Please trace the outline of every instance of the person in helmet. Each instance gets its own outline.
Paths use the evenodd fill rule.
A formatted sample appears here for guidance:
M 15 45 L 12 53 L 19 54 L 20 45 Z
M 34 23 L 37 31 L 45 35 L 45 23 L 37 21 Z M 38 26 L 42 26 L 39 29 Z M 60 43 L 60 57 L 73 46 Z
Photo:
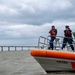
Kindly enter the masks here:
M 48 47 L 48 49 L 52 49 L 53 51 L 53 43 L 56 37 L 57 33 L 57 28 L 56 30 L 54 24 L 51 28 L 51 30 L 49 32 L 51 38 L 49 43 L 50 47 Z
M 70 30 L 69 26 L 65 26 L 64 35 L 65 36 L 63 40 L 62 50 L 64 47 L 65 49 L 65 47 L 67 43 L 68 42 L 72 50 L 74 51 L 73 43 L 72 34 L 72 30 Z

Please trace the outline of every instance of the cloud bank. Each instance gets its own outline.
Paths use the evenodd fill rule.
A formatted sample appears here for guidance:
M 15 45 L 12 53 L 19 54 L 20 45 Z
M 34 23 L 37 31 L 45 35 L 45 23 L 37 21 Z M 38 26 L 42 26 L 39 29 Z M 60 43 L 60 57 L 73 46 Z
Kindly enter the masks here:
M 75 23 L 75 1 L 73 0 L 14 0 L 16 1 L 10 0 L 0 0 L 0 40 L 1 44 L 0 45 L 37 45 L 37 40 L 39 36 L 44 36 L 46 37 L 50 34 L 48 33 L 52 25 L 55 25 L 58 30 L 58 35 L 64 36 L 63 35 L 63 33 L 65 25 L 69 25 L 74 33 L 75 27 L 74 29 Z

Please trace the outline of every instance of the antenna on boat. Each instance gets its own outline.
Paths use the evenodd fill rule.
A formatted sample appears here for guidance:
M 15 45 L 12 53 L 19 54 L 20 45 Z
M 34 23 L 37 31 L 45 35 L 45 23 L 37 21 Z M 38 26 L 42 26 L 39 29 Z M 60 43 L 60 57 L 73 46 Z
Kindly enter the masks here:
M 61 39 L 57 37 L 55 40 L 55 49 L 56 49 L 57 44 L 59 44 L 59 40 Z M 60 45 L 59 45 L 60 46 Z
M 72 33 L 74 37 L 74 41 L 73 39 L 74 43 L 73 41 L 75 47 L 75 32 Z
M 75 32 L 73 32 L 73 35 L 75 39 Z

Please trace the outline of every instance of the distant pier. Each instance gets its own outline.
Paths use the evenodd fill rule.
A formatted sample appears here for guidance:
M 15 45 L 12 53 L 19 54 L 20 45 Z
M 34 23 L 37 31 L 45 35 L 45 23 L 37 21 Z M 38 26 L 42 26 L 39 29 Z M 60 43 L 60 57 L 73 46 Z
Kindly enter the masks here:
M 22 51 L 26 50 L 37 49 L 39 47 L 37 46 L 0 46 L 0 51 Z

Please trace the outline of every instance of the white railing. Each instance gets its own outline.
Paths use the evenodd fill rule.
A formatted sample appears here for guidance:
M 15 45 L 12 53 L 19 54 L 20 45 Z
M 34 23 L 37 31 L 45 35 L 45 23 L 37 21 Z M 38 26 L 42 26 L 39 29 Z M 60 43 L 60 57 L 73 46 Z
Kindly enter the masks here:
M 38 48 L 47 49 L 48 49 L 49 46 L 50 34 L 47 38 L 42 36 L 39 37 L 38 42 Z M 56 36 L 56 38 L 54 42 L 53 41 L 54 47 L 54 49 L 59 50 L 57 49 L 61 49 L 62 45 L 63 43 L 64 45 L 63 41 L 64 37 L 62 36 Z M 68 44 L 66 46 L 67 50 L 71 48 L 70 47 Z M 73 38 L 74 43 L 73 41 L 74 48 L 75 46 L 75 38 Z M 72 38 L 66 37 L 67 38 L 71 39 Z

